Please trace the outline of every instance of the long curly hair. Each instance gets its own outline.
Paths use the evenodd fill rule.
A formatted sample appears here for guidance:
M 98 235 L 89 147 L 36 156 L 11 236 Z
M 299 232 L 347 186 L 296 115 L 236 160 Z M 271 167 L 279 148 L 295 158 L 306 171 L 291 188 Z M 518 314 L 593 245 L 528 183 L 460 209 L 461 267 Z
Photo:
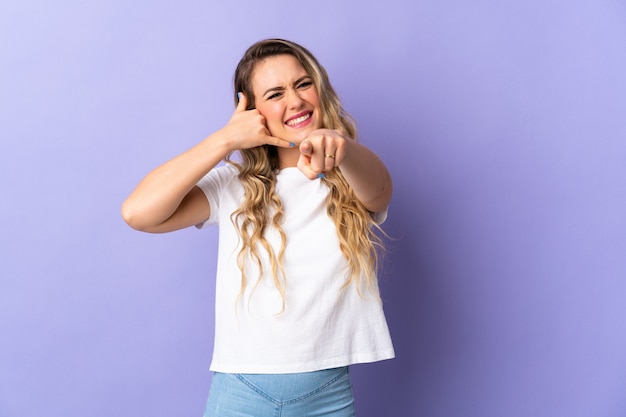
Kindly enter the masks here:
M 242 273 L 240 297 L 247 286 L 245 259 L 250 258 L 262 272 L 262 263 L 258 248 L 262 247 L 268 255 L 274 283 L 282 298 L 281 312 L 284 311 L 286 279 L 282 263 L 287 238 L 281 226 L 284 214 L 283 207 L 275 188 L 279 163 L 276 147 L 269 145 L 239 151 L 241 162 L 234 161 L 229 154 L 225 160 L 238 169 L 238 177 L 245 190 L 244 202 L 230 217 L 238 230 L 242 244 L 237 260 Z M 336 227 L 340 248 L 348 263 L 349 273 L 342 289 L 353 283 L 362 297 L 364 290 L 379 298 L 376 274 L 382 241 L 375 231 L 381 229 L 373 220 L 372 215 L 358 200 L 339 169 L 335 168 L 322 179 L 330 190 L 327 200 L 327 212 Z M 237 66 L 234 76 L 234 100 L 237 105 L 237 92 L 243 92 L 248 99 L 248 109 L 256 108 L 251 82 L 255 66 L 266 58 L 278 55 L 290 55 L 296 58 L 311 78 L 319 96 L 323 128 L 336 129 L 356 141 L 356 126 L 350 115 L 345 112 L 325 70 L 307 49 L 293 42 L 280 39 L 267 39 L 254 44 L 247 50 Z M 265 233 L 270 225 L 280 234 L 281 246 L 277 254 L 265 237 Z M 262 275 L 260 271 L 255 290 L 260 283 Z

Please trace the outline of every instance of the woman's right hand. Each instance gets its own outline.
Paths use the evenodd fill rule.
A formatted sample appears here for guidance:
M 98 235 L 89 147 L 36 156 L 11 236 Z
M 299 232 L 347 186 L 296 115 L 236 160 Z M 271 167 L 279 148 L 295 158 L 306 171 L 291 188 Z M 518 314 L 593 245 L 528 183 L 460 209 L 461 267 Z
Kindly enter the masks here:
M 256 109 L 246 110 L 248 99 L 243 93 L 239 93 L 239 102 L 230 120 L 220 133 L 228 140 L 229 146 L 232 150 L 248 149 L 264 145 L 271 145 L 288 148 L 295 145 L 288 141 L 272 136 L 267 128 L 264 116 Z
M 236 110 L 225 127 L 211 135 L 197 145 L 151 171 L 139 184 L 123 204 L 122 211 L 125 221 L 133 228 L 149 232 L 164 232 L 176 230 L 196 224 L 207 219 L 210 214 L 210 207 L 202 191 L 196 186 L 197 182 L 220 162 L 231 151 L 256 147 L 267 144 L 283 147 L 293 146 L 288 141 L 271 136 L 266 126 L 265 119 L 257 109 L 246 110 L 247 98 L 242 94 Z

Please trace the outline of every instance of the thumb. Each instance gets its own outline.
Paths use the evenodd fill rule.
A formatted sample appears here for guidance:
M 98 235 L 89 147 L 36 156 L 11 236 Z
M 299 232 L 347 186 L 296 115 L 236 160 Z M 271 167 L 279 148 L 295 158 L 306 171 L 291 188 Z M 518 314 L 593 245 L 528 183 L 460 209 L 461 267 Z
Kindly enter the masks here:
M 239 101 L 237 102 L 236 112 L 241 112 L 246 110 L 248 102 L 246 95 L 241 92 L 237 93 Z

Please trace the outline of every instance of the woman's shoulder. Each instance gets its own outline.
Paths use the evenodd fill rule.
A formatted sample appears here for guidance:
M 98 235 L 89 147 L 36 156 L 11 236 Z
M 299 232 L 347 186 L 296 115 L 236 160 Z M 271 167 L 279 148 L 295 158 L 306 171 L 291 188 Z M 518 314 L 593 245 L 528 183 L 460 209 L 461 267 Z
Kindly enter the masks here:
M 230 184 L 237 179 L 238 175 L 238 169 L 231 164 L 228 163 L 214 168 L 210 171 L 199 181 L 197 185 L 201 188 L 211 187 L 212 188 L 222 188 Z
M 224 164 L 216 167 L 207 173 L 206 176 L 212 176 L 219 177 L 224 180 L 229 180 L 237 178 L 239 171 L 235 165 L 228 163 L 224 163 Z

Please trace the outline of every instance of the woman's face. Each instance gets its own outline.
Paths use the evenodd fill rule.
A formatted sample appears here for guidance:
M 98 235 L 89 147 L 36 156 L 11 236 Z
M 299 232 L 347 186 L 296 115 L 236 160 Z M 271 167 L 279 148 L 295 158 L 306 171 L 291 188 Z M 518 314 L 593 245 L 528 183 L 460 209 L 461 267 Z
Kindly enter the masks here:
M 321 116 L 318 93 L 312 79 L 295 57 L 288 55 L 278 55 L 265 59 L 257 64 L 252 75 L 252 88 L 255 99 L 256 109 L 265 117 L 268 130 L 272 136 L 290 141 L 298 145 L 313 132 L 321 127 Z

